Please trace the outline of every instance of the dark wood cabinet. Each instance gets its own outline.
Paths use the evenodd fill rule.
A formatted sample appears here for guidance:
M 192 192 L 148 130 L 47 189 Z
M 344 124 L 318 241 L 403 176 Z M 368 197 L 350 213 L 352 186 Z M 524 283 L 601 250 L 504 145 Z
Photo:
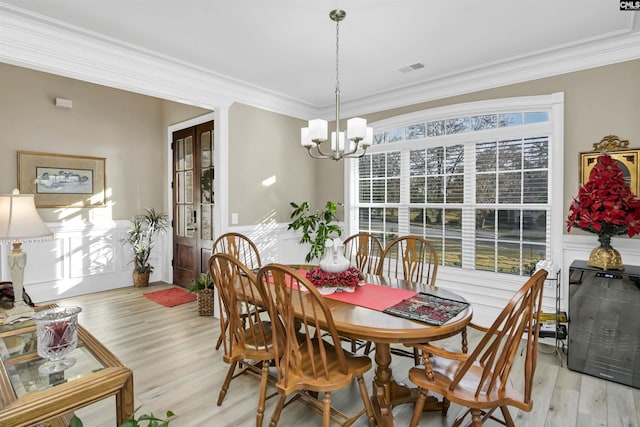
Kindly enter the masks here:
M 570 267 L 568 368 L 573 370 L 616 382 L 640 388 L 640 266 L 625 266 L 625 271 L 604 271 L 586 266 L 586 261 L 574 261 Z

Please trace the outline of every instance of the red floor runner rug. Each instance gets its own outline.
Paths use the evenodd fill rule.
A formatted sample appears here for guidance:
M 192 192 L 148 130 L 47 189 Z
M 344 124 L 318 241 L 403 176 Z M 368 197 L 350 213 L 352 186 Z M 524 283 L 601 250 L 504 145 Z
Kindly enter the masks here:
M 171 307 L 194 301 L 197 299 L 197 295 L 190 293 L 184 289 L 176 287 L 177 288 L 171 288 L 164 290 L 145 293 L 143 295 L 147 298 L 166 307 Z

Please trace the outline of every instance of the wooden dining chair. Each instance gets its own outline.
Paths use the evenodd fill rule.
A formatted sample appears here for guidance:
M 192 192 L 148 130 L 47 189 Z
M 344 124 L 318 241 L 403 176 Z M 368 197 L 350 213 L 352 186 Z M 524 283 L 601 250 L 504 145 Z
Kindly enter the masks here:
M 350 236 L 344 240 L 344 254 L 346 258 L 350 260 L 352 266 L 356 267 L 361 273 L 368 274 L 377 274 L 382 258 L 383 247 L 379 240 L 371 233 L 362 232 Z
M 333 318 L 326 301 L 305 277 L 289 267 L 277 264 L 269 264 L 259 269 L 258 280 L 264 300 L 269 302 L 269 312 L 274 332 L 279 337 L 274 342 L 277 352 L 283 354 L 276 362 L 276 388 L 280 396 L 272 416 L 270 427 L 276 427 L 283 408 L 295 400 L 299 400 L 323 415 L 323 427 L 329 427 L 332 420 L 344 426 L 350 425 L 366 412 L 371 426 L 375 425 L 373 408 L 369 398 L 363 376 L 372 366 L 371 360 L 365 356 L 354 356 L 343 351 Z M 356 415 L 350 416 L 332 406 L 332 392 L 349 386 L 356 379 L 364 406 Z M 324 395 L 321 402 L 316 396 L 321 391 Z
M 253 241 L 248 237 L 240 233 L 231 232 L 220 235 L 215 241 L 212 246 L 212 254 L 219 253 L 225 253 L 235 258 L 255 273 L 262 266 L 260 255 L 257 247 Z M 216 344 L 216 350 L 220 348 L 225 335 L 227 319 L 221 309 L 220 318 L 220 329 L 221 331 Z M 221 305 L 220 295 L 218 295 L 219 304 Z
M 481 426 L 487 419 L 491 419 L 503 425 L 514 427 L 514 423 L 507 406 L 514 406 L 527 412 L 532 409 L 532 389 L 537 357 L 538 335 L 535 331 L 542 305 L 542 290 L 547 274 L 547 270 L 540 270 L 531 277 L 516 293 L 499 315 L 490 328 L 475 327 L 486 332 L 471 355 L 449 351 L 427 344 L 416 346 L 422 351 L 424 366 L 411 368 L 408 379 L 419 387 L 419 393 L 411 423 L 412 427 L 417 426 L 429 391 L 443 396 L 442 414 L 446 415 L 450 401 L 469 408 L 452 426 L 459 426 L 469 413 L 471 416 L 471 425 L 475 427 Z M 522 387 L 516 389 L 510 379 L 510 374 L 522 340 L 524 339 L 524 358 Z M 502 413 L 503 421 L 492 415 L 498 407 Z
M 399 237 L 388 243 L 384 249 L 378 271 L 378 275 L 424 284 L 435 286 L 438 264 L 438 256 L 436 250 L 428 240 L 419 236 L 408 235 Z M 409 357 L 413 357 L 415 366 L 420 364 L 420 354 L 415 347 L 411 353 L 407 353 L 405 349 L 397 348 L 391 350 L 396 354 Z M 466 328 L 462 333 L 462 339 L 466 344 Z M 370 351 L 370 342 L 365 348 L 365 355 Z
M 435 282 L 438 268 L 438 256 L 436 250 L 428 240 L 419 236 L 408 235 L 399 237 L 390 242 L 384 249 L 381 262 L 378 271 L 379 275 L 411 281 L 435 286 Z
M 276 349 L 272 341 L 272 330 L 270 322 L 262 320 L 259 312 L 253 309 L 253 302 L 259 298 L 259 294 L 254 273 L 234 257 L 221 253 L 216 253 L 209 259 L 209 270 L 222 301 L 227 320 L 227 327 L 223 333 L 228 334 L 223 341 L 224 345 L 224 353 L 223 360 L 230 365 L 218 397 L 217 406 L 221 405 L 227 393 L 231 380 L 245 372 L 252 372 L 260 375 L 260 388 L 258 404 L 256 414 L 256 426 L 261 426 L 264 416 L 265 405 L 269 374 L 270 361 L 277 358 Z M 245 317 L 244 313 L 253 313 Z

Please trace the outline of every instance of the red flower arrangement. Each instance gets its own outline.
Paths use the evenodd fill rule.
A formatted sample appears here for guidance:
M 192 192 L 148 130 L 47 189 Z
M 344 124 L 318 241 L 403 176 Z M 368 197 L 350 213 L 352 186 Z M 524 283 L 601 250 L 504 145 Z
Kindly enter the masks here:
M 355 288 L 359 284 L 360 274 L 356 268 L 352 267 L 343 272 L 337 273 L 326 272 L 319 267 L 317 267 L 310 270 L 306 273 L 306 277 L 317 287 L 346 287 Z
M 579 190 L 570 207 L 570 212 L 567 222 L 567 231 L 570 231 L 573 226 L 597 234 L 601 246 L 607 249 L 611 248 L 610 241 L 612 236 L 626 234 L 630 237 L 640 233 L 640 199 L 631 190 L 623 175 L 622 171 L 615 160 L 609 154 L 601 154 L 597 160 L 597 164 L 591 172 L 588 181 Z

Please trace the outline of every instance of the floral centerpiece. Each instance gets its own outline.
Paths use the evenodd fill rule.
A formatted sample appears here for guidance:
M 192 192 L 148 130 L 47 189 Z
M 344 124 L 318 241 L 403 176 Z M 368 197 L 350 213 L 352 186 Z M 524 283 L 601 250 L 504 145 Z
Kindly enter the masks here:
M 360 278 L 360 273 L 356 268 L 351 267 L 342 272 L 329 272 L 322 270 L 319 266 L 308 271 L 306 274 L 307 279 L 323 293 L 332 293 L 338 290 L 349 292 L 353 292 L 359 284 Z
M 640 199 L 631 190 L 623 175 L 622 171 L 615 160 L 607 154 L 602 154 L 597 158 L 597 163 L 591 172 L 588 180 L 579 190 L 570 207 L 570 212 L 567 222 L 567 231 L 571 230 L 574 226 L 586 231 L 597 234 L 600 246 L 592 251 L 587 265 L 604 269 L 624 269 L 619 252 L 611 247 L 611 236 L 626 234 L 630 237 L 640 233 Z

